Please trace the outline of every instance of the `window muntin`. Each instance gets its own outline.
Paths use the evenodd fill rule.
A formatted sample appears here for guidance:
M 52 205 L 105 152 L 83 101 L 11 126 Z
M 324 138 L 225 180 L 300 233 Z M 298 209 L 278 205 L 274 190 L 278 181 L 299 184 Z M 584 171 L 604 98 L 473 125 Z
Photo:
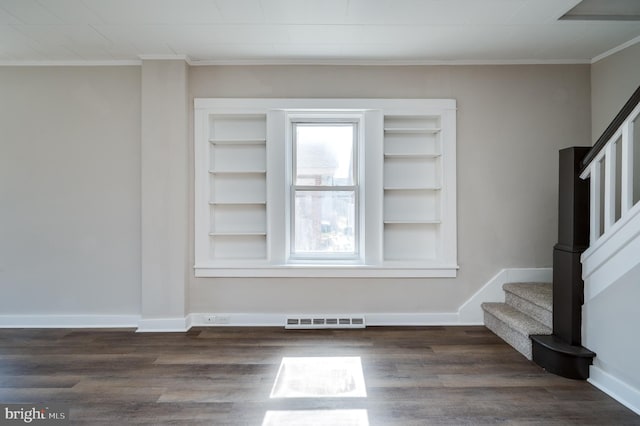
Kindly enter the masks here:
M 292 122 L 292 144 L 291 225 L 290 259 L 357 259 L 360 254 L 359 227 L 358 214 L 360 202 L 359 197 L 357 149 L 358 123 L 353 121 L 335 121 L 312 122 L 298 121 Z

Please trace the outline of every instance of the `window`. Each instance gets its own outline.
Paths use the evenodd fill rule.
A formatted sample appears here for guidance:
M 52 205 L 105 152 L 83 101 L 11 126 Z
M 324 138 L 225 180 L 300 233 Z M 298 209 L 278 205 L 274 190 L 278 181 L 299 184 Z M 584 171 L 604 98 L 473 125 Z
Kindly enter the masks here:
M 455 100 L 312 99 L 195 99 L 195 272 L 198 277 L 250 276 L 259 277 L 451 277 L 456 275 L 457 265 L 456 232 Z
M 291 259 L 357 259 L 360 253 L 358 212 L 360 203 L 359 198 L 357 144 L 358 127 L 357 122 L 319 121 L 312 121 L 302 118 L 292 122 L 292 180 L 290 188 L 291 204 L 291 244 L 290 255 Z

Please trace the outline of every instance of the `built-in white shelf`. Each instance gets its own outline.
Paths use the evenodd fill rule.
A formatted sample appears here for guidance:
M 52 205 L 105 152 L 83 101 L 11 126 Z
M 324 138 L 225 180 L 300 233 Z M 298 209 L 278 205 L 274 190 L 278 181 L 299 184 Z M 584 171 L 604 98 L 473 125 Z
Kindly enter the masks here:
M 384 187 L 385 192 L 386 191 L 437 191 L 441 190 L 441 187 Z
M 439 220 L 384 220 L 385 225 L 386 224 L 404 224 L 408 225 L 423 224 L 439 224 L 442 222 Z
M 393 128 L 395 127 L 385 127 L 384 130 L 385 133 L 413 134 L 435 134 L 440 132 L 442 129 L 438 128 L 406 127 L 400 128 L 402 127 Z
M 195 156 L 195 252 L 196 276 L 294 276 L 305 277 L 307 265 L 288 264 L 287 242 L 290 224 L 282 219 L 288 208 L 286 188 L 288 161 L 287 152 L 291 147 L 289 122 L 303 115 L 300 111 L 335 111 L 336 117 L 349 110 L 349 117 L 366 117 L 366 125 L 358 129 L 368 142 L 362 149 L 362 177 L 366 177 L 367 195 L 362 204 L 367 207 L 367 227 L 366 253 L 361 257 L 366 264 L 330 266 L 320 261 L 315 276 L 346 276 L 375 276 L 455 276 L 456 260 L 456 141 L 455 100 L 444 100 L 288 99 L 198 99 L 195 104 L 194 116 Z
M 210 114 L 207 121 L 208 151 L 209 197 L 207 210 L 210 251 L 210 256 L 214 260 L 266 259 L 267 224 L 266 219 L 267 204 L 266 199 L 266 114 L 228 114 Z
M 216 206 L 214 205 L 227 206 L 232 206 L 236 205 L 240 206 L 251 205 L 266 205 L 266 201 L 211 201 L 210 200 L 209 205 Z
M 266 144 L 266 139 L 211 139 L 208 141 L 214 145 L 262 145 Z
M 208 234 L 215 237 L 218 236 L 266 236 L 266 232 L 212 232 Z
M 437 115 L 401 115 L 384 117 L 384 218 L 384 261 L 408 260 L 418 262 L 432 260 L 438 257 L 441 221 L 440 217 L 442 172 L 441 117 Z
M 397 158 L 401 159 L 404 158 L 411 159 L 416 158 L 416 159 L 420 158 L 424 158 L 428 159 L 437 158 L 442 155 L 438 153 L 385 153 L 384 156 L 386 158 Z
M 210 175 L 211 174 L 238 174 L 242 175 L 253 174 L 266 174 L 266 170 L 209 170 Z

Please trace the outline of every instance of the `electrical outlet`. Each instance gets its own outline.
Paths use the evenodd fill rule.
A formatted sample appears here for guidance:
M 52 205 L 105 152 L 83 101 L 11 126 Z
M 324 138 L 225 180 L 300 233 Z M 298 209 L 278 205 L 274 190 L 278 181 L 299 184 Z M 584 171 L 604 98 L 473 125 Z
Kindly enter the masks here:
M 227 315 L 223 315 L 205 314 L 204 317 L 204 322 L 208 324 L 229 324 L 231 318 Z
M 228 316 L 222 315 L 218 315 L 216 316 L 215 317 L 215 323 L 218 324 L 229 324 L 230 320 L 230 317 Z

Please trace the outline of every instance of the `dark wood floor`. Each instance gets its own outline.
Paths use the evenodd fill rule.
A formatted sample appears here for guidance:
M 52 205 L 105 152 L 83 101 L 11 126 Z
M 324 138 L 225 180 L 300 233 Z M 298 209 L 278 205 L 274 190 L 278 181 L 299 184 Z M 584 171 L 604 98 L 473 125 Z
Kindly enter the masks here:
M 588 425 L 640 425 L 640 417 L 587 383 L 565 379 L 547 373 L 521 356 L 484 327 L 417 327 L 383 328 L 372 327 L 362 330 L 329 330 L 295 331 L 272 328 L 198 328 L 185 333 L 159 333 L 137 334 L 129 330 L 0 330 L 0 403 L 68 404 L 71 408 L 70 415 L 73 424 L 151 424 L 262 425 L 267 411 L 312 410 L 366 410 L 369 425 L 500 424 Z M 360 357 L 366 386 L 367 398 L 321 398 L 271 399 L 270 394 L 282 357 L 335 357 L 339 356 Z

